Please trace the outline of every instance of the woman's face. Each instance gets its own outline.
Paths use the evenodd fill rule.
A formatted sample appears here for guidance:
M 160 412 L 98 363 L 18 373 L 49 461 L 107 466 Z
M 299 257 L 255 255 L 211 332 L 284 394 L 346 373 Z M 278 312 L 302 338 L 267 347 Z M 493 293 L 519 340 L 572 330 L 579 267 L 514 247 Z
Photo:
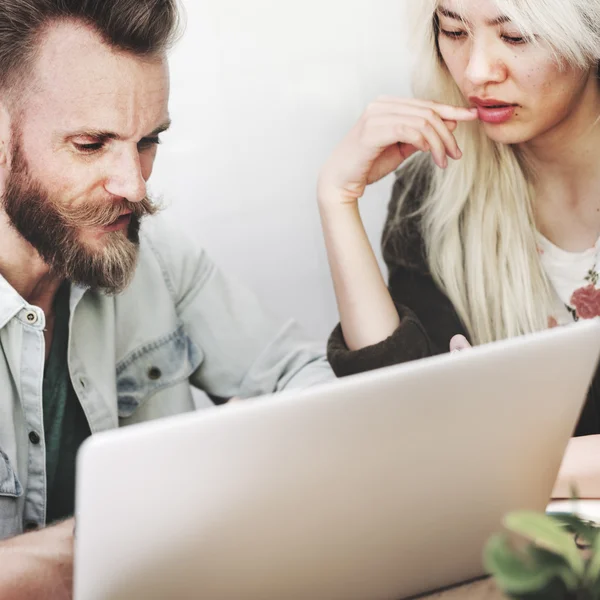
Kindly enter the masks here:
M 516 26 L 499 11 L 492 0 L 440 0 L 437 12 L 439 23 L 439 48 L 449 72 L 471 105 L 479 108 L 479 115 L 488 136 L 499 143 L 518 144 L 531 141 L 561 125 L 585 103 L 598 103 L 599 91 L 597 82 L 591 70 L 584 70 L 558 64 L 549 47 L 542 41 L 536 44 L 523 37 Z

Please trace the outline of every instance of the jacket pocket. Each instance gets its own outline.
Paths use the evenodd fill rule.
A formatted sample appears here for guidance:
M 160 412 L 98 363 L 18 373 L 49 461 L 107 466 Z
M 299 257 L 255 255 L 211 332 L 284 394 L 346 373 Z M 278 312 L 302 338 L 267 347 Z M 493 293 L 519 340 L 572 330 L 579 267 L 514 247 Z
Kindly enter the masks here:
M 23 493 L 22 487 L 10 463 L 7 455 L 0 449 L 0 496 L 16 498 L 20 497 Z M 0 505 L 0 519 L 2 515 L 1 504 Z
M 201 350 L 187 337 L 182 324 L 174 332 L 146 344 L 127 355 L 117 366 L 117 379 L 118 409 L 120 418 L 128 418 L 152 395 L 165 388 L 172 386 L 185 380 L 196 370 L 203 360 Z
M 20 524 L 20 506 L 21 502 L 19 499 L 23 494 L 23 489 L 14 470 L 11 465 L 8 456 L 0 449 L 0 540 L 14 536 L 20 533 L 23 527 Z

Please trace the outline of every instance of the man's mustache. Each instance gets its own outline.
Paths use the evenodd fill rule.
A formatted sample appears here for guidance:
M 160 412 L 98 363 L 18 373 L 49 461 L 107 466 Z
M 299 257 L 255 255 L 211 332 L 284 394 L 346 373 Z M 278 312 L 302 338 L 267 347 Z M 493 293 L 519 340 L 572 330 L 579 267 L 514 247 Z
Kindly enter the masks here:
M 141 202 L 133 202 L 126 200 L 117 201 L 111 200 L 107 200 L 100 202 L 86 202 L 76 206 L 56 206 L 57 210 L 63 219 L 70 225 L 80 227 L 102 227 L 107 226 L 113 223 L 120 217 L 125 214 L 131 213 L 133 218 L 140 219 L 145 216 L 154 214 L 158 211 L 158 207 L 149 197 L 145 197 Z

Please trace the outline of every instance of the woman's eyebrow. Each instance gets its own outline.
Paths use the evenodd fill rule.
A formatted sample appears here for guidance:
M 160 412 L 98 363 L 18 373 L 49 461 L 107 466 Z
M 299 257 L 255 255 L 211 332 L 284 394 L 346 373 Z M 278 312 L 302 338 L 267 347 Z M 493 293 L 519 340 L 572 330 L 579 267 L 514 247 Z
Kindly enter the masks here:
M 464 19 L 457 13 L 446 8 L 442 6 L 437 7 L 437 12 L 442 15 L 450 19 L 457 20 L 463 22 L 464 22 Z
M 457 13 L 453 11 L 442 6 L 439 6 L 437 10 L 438 13 L 443 16 L 450 19 L 460 21 L 467 24 L 467 20 L 462 17 Z M 512 21 L 512 19 L 506 15 L 502 15 L 486 22 L 487 25 L 492 27 L 507 23 Z

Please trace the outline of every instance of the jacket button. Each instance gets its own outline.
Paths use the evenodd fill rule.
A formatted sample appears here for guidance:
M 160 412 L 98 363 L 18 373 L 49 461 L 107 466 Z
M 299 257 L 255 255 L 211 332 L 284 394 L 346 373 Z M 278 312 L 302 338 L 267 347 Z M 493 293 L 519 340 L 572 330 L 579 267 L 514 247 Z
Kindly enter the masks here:
M 39 435 L 34 431 L 33 431 L 29 433 L 29 439 L 32 444 L 37 445 L 40 443 L 41 439 Z
M 151 367 L 148 371 L 148 378 L 151 380 L 155 381 L 161 378 L 162 374 L 161 370 L 157 367 Z

